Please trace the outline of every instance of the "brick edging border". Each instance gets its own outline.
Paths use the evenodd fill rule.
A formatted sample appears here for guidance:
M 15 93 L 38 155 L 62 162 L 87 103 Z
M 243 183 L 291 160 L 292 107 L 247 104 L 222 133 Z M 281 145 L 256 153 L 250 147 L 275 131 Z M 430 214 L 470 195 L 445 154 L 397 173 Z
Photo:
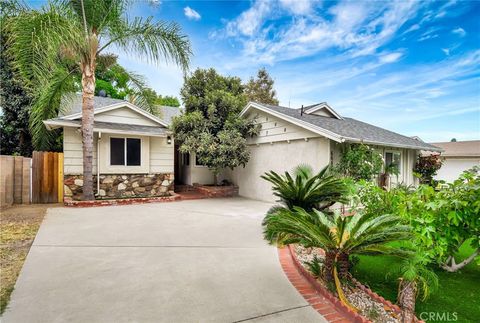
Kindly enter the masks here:
M 287 253 L 296 269 L 314 288 L 315 290 L 329 302 L 336 312 L 343 316 L 345 320 L 349 322 L 362 323 L 372 323 L 369 320 L 348 308 L 336 297 L 317 281 L 317 279 L 310 274 L 300 263 L 293 249 L 293 246 L 290 245 L 285 248 L 279 249 L 281 251 Z M 330 323 L 337 320 L 330 320 L 329 317 L 324 315 L 324 316 Z M 302 290 L 297 288 L 298 291 L 305 297 L 302 292 Z M 322 311 L 319 313 L 323 315 Z
M 343 304 L 339 299 L 334 296 L 313 277 L 301 264 L 297 257 L 292 245 L 289 245 L 286 249 L 287 249 L 296 267 L 299 271 L 324 297 L 328 299 L 337 307 L 339 311 L 347 315 L 352 315 L 353 313 L 352 319 L 356 322 L 372 322 L 367 319 L 359 314 L 352 311 Z M 356 279 L 352 277 L 352 280 L 356 285 L 359 288 L 376 301 L 381 303 L 385 306 L 389 308 L 398 315 L 401 315 L 401 308 L 397 305 L 392 303 L 376 293 L 366 286 L 361 283 Z M 424 321 L 419 319 L 415 316 L 415 321 L 418 323 L 425 323 Z
M 171 196 L 150 197 L 138 198 L 140 197 L 134 198 L 110 199 L 104 199 L 89 201 L 78 201 L 67 198 L 64 199 L 64 205 L 68 207 L 95 207 L 104 206 L 123 205 L 142 204 L 147 203 L 168 202 L 172 202 L 181 199 L 181 196 L 175 193 L 171 192 Z

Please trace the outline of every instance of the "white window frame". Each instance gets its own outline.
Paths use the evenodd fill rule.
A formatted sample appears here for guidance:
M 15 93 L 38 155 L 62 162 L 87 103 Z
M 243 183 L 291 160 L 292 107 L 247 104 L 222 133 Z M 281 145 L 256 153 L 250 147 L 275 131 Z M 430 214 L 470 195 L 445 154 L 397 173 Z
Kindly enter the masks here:
M 126 134 L 102 134 L 100 145 L 100 174 L 148 174 L 150 171 L 150 137 Z M 140 166 L 128 165 L 130 166 L 122 165 L 111 165 L 111 159 L 110 161 L 111 153 L 110 138 L 116 138 L 125 139 L 129 138 L 136 139 L 140 139 L 141 143 L 140 152 Z M 126 157 L 125 159 L 125 165 L 126 163 Z
M 142 138 L 134 137 L 124 137 L 110 136 L 109 139 L 110 142 L 109 147 L 109 166 L 113 167 L 117 166 L 124 167 L 141 167 L 143 159 L 142 155 L 143 149 L 142 150 L 143 142 Z M 124 141 L 124 164 L 122 165 L 112 165 L 111 162 L 111 139 L 123 139 Z M 140 141 L 140 165 L 128 165 L 127 162 L 127 140 L 130 139 L 139 139 Z
M 395 154 L 396 154 L 400 155 L 400 159 L 398 167 L 399 168 L 399 172 L 398 176 L 399 178 L 403 176 L 403 156 L 402 151 L 396 150 L 385 150 L 384 155 L 384 159 L 385 163 L 384 168 L 386 165 L 386 157 L 387 153 L 391 153 L 392 154 L 392 163 L 394 159 L 393 156 Z
M 208 166 L 202 165 L 197 164 L 197 159 L 196 154 L 197 153 L 193 154 L 193 166 L 199 168 L 208 168 Z

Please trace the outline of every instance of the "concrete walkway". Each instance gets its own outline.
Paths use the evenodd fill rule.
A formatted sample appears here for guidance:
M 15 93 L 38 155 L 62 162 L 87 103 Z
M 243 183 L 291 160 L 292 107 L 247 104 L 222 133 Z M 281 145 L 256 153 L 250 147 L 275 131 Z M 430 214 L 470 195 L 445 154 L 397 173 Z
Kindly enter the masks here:
M 1 320 L 5 322 L 260 322 L 326 322 L 323 318 L 309 305 L 288 281 L 279 264 L 277 250 L 262 240 L 261 221 L 270 204 L 240 198 L 195 200 L 167 203 L 89 208 L 57 208 L 49 210 L 27 258 L 14 290 L 11 301 Z

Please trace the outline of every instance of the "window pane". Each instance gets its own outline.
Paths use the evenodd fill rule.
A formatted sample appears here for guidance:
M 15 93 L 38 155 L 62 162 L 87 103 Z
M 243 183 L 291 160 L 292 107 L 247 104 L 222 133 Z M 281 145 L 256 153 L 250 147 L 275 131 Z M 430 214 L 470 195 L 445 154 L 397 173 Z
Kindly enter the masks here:
M 387 152 L 386 154 L 385 152 L 385 165 L 389 166 L 390 164 L 391 166 L 392 160 L 393 158 L 392 153 Z
M 110 138 L 110 164 L 113 165 L 125 165 L 125 143 L 124 138 Z
M 141 139 L 127 138 L 127 166 L 140 166 L 141 164 Z
M 401 155 L 399 153 L 395 153 L 394 155 L 393 153 L 393 164 L 395 164 L 398 171 L 400 171 L 400 169 Z

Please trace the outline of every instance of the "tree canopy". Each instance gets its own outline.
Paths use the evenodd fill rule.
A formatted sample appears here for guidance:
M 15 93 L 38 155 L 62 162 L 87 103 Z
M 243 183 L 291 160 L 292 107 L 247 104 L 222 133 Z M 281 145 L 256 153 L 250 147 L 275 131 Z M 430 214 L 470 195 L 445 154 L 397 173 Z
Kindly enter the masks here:
M 274 88 L 273 89 L 274 81 L 264 67 L 258 70 L 256 78 L 251 77 L 245 86 L 245 93 L 249 101 L 253 101 L 266 104 L 276 105 L 280 104 L 276 96 L 276 92 Z
M 249 161 L 246 137 L 258 133 L 254 122 L 239 117 L 239 113 L 245 105 L 247 101 L 241 81 L 238 77 L 222 76 L 213 69 L 198 69 L 185 79 L 185 83 L 181 90 L 181 97 L 185 107 L 185 114 L 174 119 L 172 125 L 176 140 L 181 143 L 179 149 L 183 153 L 195 153 L 201 163 L 209 167 L 214 175 L 214 181 L 217 185 L 217 176 L 222 169 L 243 166 Z

